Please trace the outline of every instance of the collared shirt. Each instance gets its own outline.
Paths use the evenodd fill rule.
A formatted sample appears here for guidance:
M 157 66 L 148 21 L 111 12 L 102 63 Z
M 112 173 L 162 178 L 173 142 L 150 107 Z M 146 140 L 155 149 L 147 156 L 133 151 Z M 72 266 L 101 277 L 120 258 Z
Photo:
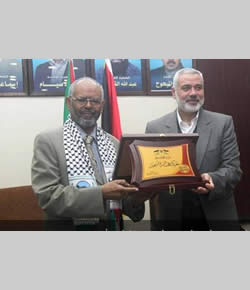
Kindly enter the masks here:
M 186 122 L 182 120 L 178 111 L 177 109 L 177 118 L 179 126 L 180 129 L 182 133 L 188 134 L 189 133 L 193 133 L 197 125 L 197 123 L 199 115 L 199 110 L 196 115 L 191 121 L 190 125 Z

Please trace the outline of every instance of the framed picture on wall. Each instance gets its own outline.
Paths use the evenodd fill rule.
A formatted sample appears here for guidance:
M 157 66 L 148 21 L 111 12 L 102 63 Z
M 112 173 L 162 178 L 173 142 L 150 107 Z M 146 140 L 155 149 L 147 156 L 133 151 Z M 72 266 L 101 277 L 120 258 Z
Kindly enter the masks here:
M 67 85 L 67 75 L 68 71 L 69 59 L 30 59 L 28 64 L 29 70 L 29 82 L 31 95 L 39 95 L 50 96 L 54 95 L 59 96 L 63 96 Z M 73 63 L 75 75 L 76 80 L 87 75 L 86 59 L 73 59 Z
M 148 95 L 171 95 L 171 91 L 173 84 L 173 78 L 176 72 L 181 69 L 185 67 L 193 67 L 193 59 L 148 59 L 147 62 L 147 75 Z
M 27 94 L 27 65 L 26 60 L 18 58 L 16 59 L 1 59 L 0 57 L 0 96 L 26 96 Z
M 117 93 L 117 95 L 121 96 L 138 95 L 145 95 L 145 73 L 144 64 L 143 60 L 139 59 L 110 59 Z M 104 59 L 93 59 L 92 61 L 93 73 L 93 77 L 101 84 L 103 83 L 104 65 Z

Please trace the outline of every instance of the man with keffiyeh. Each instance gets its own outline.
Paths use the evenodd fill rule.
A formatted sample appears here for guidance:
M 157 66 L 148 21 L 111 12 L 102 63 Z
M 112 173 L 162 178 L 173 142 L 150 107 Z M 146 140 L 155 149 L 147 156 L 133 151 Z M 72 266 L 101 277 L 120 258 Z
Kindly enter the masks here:
M 119 208 L 135 222 L 141 220 L 144 215 L 144 202 L 137 198 L 138 189 L 123 180 L 112 180 L 112 175 L 116 160 L 119 141 L 115 138 L 97 126 L 97 121 L 104 107 L 103 87 L 93 79 L 85 77 L 74 81 L 70 88 L 70 97 L 66 99 L 70 113 L 69 118 L 61 128 L 41 133 L 36 137 L 34 145 L 34 153 L 32 163 L 32 186 L 41 207 L 45 211 L 47 219 L 47 230 L 119 230 L 119 224 L 114 224 L 113 209 Z

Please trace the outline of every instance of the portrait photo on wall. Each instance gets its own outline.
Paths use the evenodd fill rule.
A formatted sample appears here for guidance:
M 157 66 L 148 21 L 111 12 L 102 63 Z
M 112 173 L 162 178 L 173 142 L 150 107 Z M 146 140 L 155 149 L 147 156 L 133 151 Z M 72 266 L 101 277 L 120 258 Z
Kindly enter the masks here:
M 143 91 L 143 80 L 142 63 L 142 59 L 110 59 L 116 89 L 118 95 L 120 95 L 133 92 L 137 94 Z M 97 81 L 101 84 L 103 83 L 104 63 L 104 59 L 94 59 L 94 74 Z
M 185 67 L 193 67 L 193 64 L 192 59 L 150 59 L 149 62 L 149 77 L 150 91 L 153 92 L 166 91 L 170 91 L 172 87 L 173 83 L 173 78 L 176 72 L 181 69 Z
M 67 84 L 67 75 L 68 71 L 69 59 L 31 59 L 29 66 L 29 72 L 31 75 L 29 76 L 30 82 L 30 89 L 32 95 L 64 95 Z M 73 63 L 75 75 L 75 79 L 77 79 L 86 76 L 86 59 L 73 59 Z
M 18 96 L 18 95 L 22 96 L 27 94 L 27 83 L 26 81 L 27 79 L 26 74 L 27 76 L 26 65 L 25 60 L 21 59 L 10 59 L 0 58 L 0 96 L 9 95 L 14 96 Z

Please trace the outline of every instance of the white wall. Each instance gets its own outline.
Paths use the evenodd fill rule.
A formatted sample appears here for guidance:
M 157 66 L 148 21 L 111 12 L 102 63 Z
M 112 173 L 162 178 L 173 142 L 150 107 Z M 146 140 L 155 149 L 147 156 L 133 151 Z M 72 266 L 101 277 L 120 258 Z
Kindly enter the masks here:
M 14 97 L 6 98 L 0 97 L 0 131 L 1 135 L 0 144 L 0 188 L 25 185 L 31 184 L 30 171 L 34 137 L 41 131 L 62 125 L 63 119 L 63 115 L 64 97 Z M 123 133 L 144 133 L 146 122 L 163 115 L 175 109 L 176 104 L 172 97 L 159 97 L 155 96 L 151 97 L 134 97 L 118 97 L 118 102 L 120 110 L 122 127 Z M 145 217 L 148 218 L 148 206 Z
M 0 187 L 8 187 L 26 185 L 31 184 L 30 171 L 34 137 L 39 131 L 57 126 L 59 126 L 63 119 L 63 98 L 47 97 L 42 98 L 34 97 L 21 98 L 15 97 L 10 98 L 0 98 L 0 129 L 1 134 L 0 149 L 1 162 L 0 171 Z
M 176 104 L 175 100 L 171 97 L 156 97 L 158 96 L 150 97 L 133 97 L 119 97 L 118 100 L 120 110 L 121 120 L 122 127 L 123 133 L 144 133 L 145 131 L 146 123 L 149 121 L 159 117 L 175 109 L 176 108 Z

